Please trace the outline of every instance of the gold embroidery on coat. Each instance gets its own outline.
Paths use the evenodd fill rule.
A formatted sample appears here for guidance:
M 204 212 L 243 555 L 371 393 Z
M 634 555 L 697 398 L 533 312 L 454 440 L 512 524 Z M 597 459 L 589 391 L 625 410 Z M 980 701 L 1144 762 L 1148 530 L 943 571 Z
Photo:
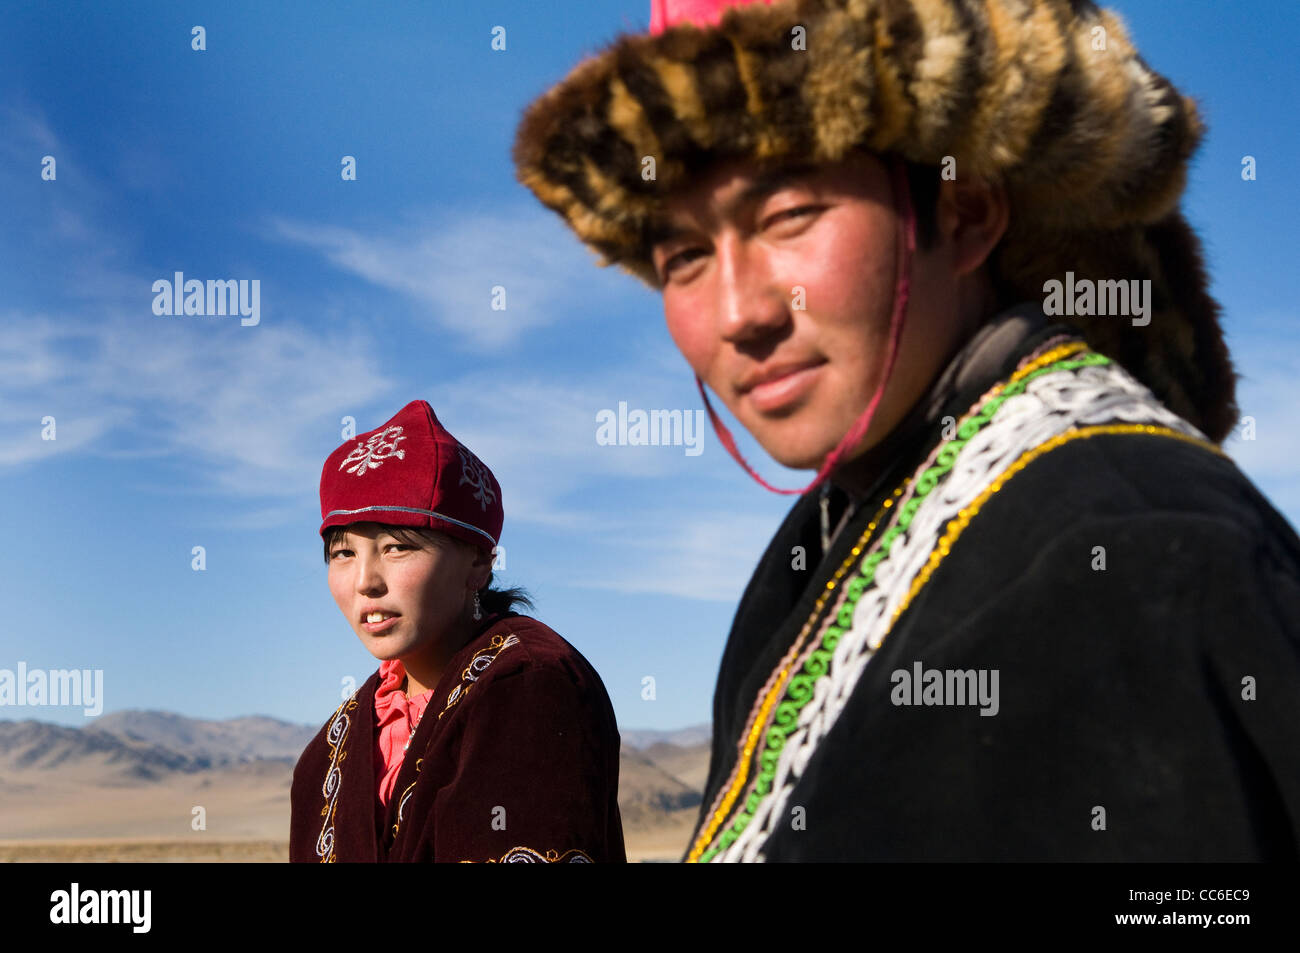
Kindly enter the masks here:
M 570 849 L 561 854 L 552 848 L 543 853 L 527 846 L 518 846 L 510 850 L 499 859 L 489 859 L 486 863 L 594 863 L 591 857 L 583 851 L 578 849 Z M 466 864 L 474 861 L 461 861 Z
M 342 781 L 342 765 L 347 753 L 344 747 L 350 726 L 348 713 L 357 707 L 355 693 L 337 709 L 326 735 L 331 750 L 331 760 L 322 789 L 326 801 L 321 811 L 324 821 L 316 846 L 316 852 L 322 863 L 336 862 L 334 850 L 334 822 L 336 818 L 337 801 Z
M 462 699 L 482 674 L 503 650 L 519 643 L 518 637 L 511 633 L 506 635 L 495 635 L 488 646 L 476 652 L 461 674 L 461 682 L 451 692 L 443 710 L 438 715 L 439 719 Z
M 418 777 L 403 792 L 399 800 L 398 806 L 397 819 L 392 829 L 392 837 L 395 839 L 400 828 L 400 825 L 404 817 L 404 808 L 414 788 L 418 782 Z M 423 758 L 419 758 L 416 762 L 416 771 L 418 775 L 421 769 Z

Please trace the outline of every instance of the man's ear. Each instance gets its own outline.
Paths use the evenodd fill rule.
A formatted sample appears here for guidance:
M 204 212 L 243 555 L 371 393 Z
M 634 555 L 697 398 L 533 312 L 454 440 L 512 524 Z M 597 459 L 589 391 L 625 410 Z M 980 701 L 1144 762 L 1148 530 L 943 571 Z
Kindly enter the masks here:
M 936 209 L 937 225 L 941 242 L 951 245 L 952 261 L 956 275 L 963 276 L 977 271 L 987 260 L 1005 233 L 1009 222 L 1009 201 L 1002 183 L 969 179 L 942 181 Z

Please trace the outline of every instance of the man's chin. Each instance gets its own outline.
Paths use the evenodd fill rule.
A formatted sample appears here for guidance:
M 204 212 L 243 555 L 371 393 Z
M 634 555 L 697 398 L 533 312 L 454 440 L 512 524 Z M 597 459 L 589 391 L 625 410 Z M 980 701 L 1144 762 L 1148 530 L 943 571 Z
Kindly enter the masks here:
M 832 448 L 822 449 L 812 449 L 791 444 L 787 442 L 778 443 L 774 440 L 772 445 L 759 441 L 767 453 L 777 462 L 786 468 L 798 470 L 818 470 L 821 466 Z
M 768 427 L 757 433 L 751 428 L 750 433 L 769 456 L 784 467 L 800 470 L 818 470 L 834 447 L 834 443 L 825 443 L 827 435 L 823 434 L 821 440 L 809 438 L 808 434 L 799 432 L 804 429 L 794 420 L 787 420 L 784 426 Z

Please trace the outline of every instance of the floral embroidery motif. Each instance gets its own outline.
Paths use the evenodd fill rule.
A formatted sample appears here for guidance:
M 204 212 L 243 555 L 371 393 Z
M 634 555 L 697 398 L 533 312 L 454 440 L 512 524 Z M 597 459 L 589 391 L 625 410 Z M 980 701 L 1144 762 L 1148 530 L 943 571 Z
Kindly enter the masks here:
M 357 706 L 355 692 L 336 712 L 326 733 L 331 753 L 331 761 L 322 789 L 326 802 L 321 811 L 324 821 L 321 833 L 316 844 L 316 852 L 322 863 L 336 862 L 334 850 L 334 822 L 336 814 L 338 794 L 341 788 L 342 778 L 341 766 L 346 757 L 344 746 L 350 727 L 349 713 Z
M 520 642 L 514 634 L 493 636 L 489 646 L 476 652 L 462 673 L 462 681 L 450 693 L 444 708 L 438 715 L 439 719 L 465 696 L 476 681 L 502 651 Z
M 354 464 L 346 471 L 359 476 L 364 474 L 367 470 L 379 467 L 383 461 L 392 457 L 404 459 L 405 450 L 397 449 L 398 442 L 406 438 L 402 435 L 403 427 L 394 425 L 374 434 L 363 444 L 359 443 L 340 464 L 340 470 L 349 463 Z
M 498 860 L 488 859 L 487 863 L 594 863 L 591 857 L 579 849 L 571 849 L 560 854 L 555 850 L 547 850 L 544 854 L 529 847 L 519 846 L 510 850 Z
M 474 491 L 474 498 L 480 502 L 482 509 L 486 511 L 488 504 L 495 501 L 496 494 L 492 487 L 490 474 L 485 465 L 471 452 L 463 446 L 458 444 L 458 450 L 462 464 L 462 473 L 458 485 L 470 484 Z

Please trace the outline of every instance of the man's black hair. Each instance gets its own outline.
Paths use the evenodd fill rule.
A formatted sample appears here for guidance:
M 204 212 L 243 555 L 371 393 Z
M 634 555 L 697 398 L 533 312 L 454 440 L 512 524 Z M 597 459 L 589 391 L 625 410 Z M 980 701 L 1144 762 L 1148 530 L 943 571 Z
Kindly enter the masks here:
M 929 249 L 937 240 L 937 229 L 936 212 L 940 186 L 939 167 L 905 163 L 916 221 L 916 236 L 918 249 Z

